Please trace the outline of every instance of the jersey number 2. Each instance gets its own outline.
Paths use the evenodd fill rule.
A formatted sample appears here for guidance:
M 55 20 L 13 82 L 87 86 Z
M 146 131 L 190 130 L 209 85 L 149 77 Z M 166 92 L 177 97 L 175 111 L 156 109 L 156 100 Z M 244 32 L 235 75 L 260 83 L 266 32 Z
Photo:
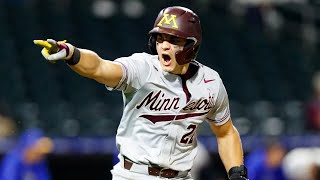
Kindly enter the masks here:
M 187 144 L 191 144 L 193 141 L 194 134 L 197 126 L 193 124 L 190 125 L 186 128 L 191 131 L 189 131 L 189 132 L 183 135 L 180 141 L 180 143 Z

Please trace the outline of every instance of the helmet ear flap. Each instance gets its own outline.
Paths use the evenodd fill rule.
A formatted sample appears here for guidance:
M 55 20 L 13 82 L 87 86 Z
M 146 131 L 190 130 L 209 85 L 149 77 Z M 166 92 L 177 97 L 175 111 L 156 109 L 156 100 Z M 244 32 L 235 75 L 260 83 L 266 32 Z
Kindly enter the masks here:
M 154 34 L 151 34 L 149 38 L 148 45 L 150 51 L 152 55 L 157 55 L 156 44 L 156 36 L 158 35 Z
M 179 65 L 187 64 L 188 63 L 192 61 L 195 57 L 197 52 L 194 50 L 198 50 L 193 48 L 195 47 L 194 46 L 196 42 L 192 40 L 188 39 L 187 40 L 187 41 L 185 45 L 183 50 L 177 53 L 176 54 L 176 59 Z

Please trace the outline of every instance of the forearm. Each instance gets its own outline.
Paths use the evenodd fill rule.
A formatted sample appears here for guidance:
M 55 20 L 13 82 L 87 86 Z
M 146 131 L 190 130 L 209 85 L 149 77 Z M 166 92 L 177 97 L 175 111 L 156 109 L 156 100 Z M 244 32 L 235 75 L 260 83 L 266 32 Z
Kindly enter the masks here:
M 72 70 L 83 76 L 90 78 L 94 78 L 95 75 L 99 67 L 102 60 L 96 53 L 90 50 L 84 49 L 80 49 L 78 48 L 80 52 L 80 58 L 78 63 L 74 65 L 69 65 Z
M 74 61 L 77 63 L 72 65 L 68 63 L 71 69 L 78 73 L 79 74 L 85 77 L 96 80 L 96 81 L 109 86 L 110 87 L 115 87 L 119 82 L 122 77 L 122 69 L 120 65 L 109 60 L 105 60 L 101 58 L 94 52 L 90 50 L 82 49 L 78 49 L 78 55 L 71 57 L 74 58 L 78 56 L 78 61 Z M 72 62 L 75 59 L 71 59 Z
M 239 166 L 243 164 L 243 153 L 242 146 L 239 133 L 238 133 L 237 129 L 233 126 L 232 125 L 232 129 L 227 133 L 221 136 L 217 136 L 218 148 L 219 154 L 227 172 L 233 167 L 235 166 Z

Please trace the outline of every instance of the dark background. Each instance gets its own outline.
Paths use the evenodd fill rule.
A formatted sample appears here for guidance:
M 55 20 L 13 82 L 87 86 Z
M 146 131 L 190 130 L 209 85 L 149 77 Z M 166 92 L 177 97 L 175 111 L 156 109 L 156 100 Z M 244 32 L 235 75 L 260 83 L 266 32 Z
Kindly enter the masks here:
M 94 50 L 103 58 L 112 60 L 122 56 L 128 56 L 135 52 L 147 51 L 148 34 L 159 11 L 167 5 L 178 5 L 185 6 L 195 11 L 200 17 L 203 30 L 203 40 L 197 60 L 202 63 L 216 70 L 222 78 L 229 94 L 231 112 L 234 123 L 243 138 L 245 153 L 248 153 L 270 136 L 283 138 L 282 142 L 290 149 L 301 147 L 320 146 L 319 130 L 308 127 L 308 121 L 305 110 L 306 103 L 313 97 L 312 77 L 320 68 L 319 40 L 320 10 L 317 1 L 277 3 L 242 3 L 230 0 L 209 0 L 185 1 L 115 0 L 105 1 L 83 0 L 0 0 L 0 113 L 11 118 L 16 126 L 13 137 L 17 136 L 20 132 L 31 127 L 39 127 L 58 144 L 57 149 L 48 159 L 54 179 L 111 179 L 110 174 L 112 163 L 115 133 L 122 113 L 122 98 L 120 92 L 110 92 L 102 85 L 73 73 L 63 62 L 51 64 L 42 59 L 40 48 L 33 45 L 33 40 L 52 38 L 58 40 L 66 40 L 78 47 Z M 211 179 L 226 178 L 225 171 L 217 153 L 215 141 L 211 139 L 203 141 L 212 156 L 210 167 L 203 172 L 203 179 Z M 197 134 L 201 137 L 213 136 L 207 124 L 205 122 Z M 6 152 L 12 139 L 4 139 L 0 141 L 1 155 Z M 81 140 L 71 140 L 79 137 L 99 141 L 90 146 Z M 68 139 L 67 143 L 59 144 L 61 139 Z M 310 135 L 315 140 L 310 142 Z

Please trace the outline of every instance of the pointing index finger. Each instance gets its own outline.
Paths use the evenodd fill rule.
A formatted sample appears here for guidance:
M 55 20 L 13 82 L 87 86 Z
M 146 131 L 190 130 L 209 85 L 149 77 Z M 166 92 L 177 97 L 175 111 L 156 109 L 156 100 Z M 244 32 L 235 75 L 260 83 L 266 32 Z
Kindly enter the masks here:
M 34 42 L 33 40 L 34 44 L 41 46 L 47 49 L 49 49 L 53 46 L 48 42 L 43 40 L 34 40 Z

